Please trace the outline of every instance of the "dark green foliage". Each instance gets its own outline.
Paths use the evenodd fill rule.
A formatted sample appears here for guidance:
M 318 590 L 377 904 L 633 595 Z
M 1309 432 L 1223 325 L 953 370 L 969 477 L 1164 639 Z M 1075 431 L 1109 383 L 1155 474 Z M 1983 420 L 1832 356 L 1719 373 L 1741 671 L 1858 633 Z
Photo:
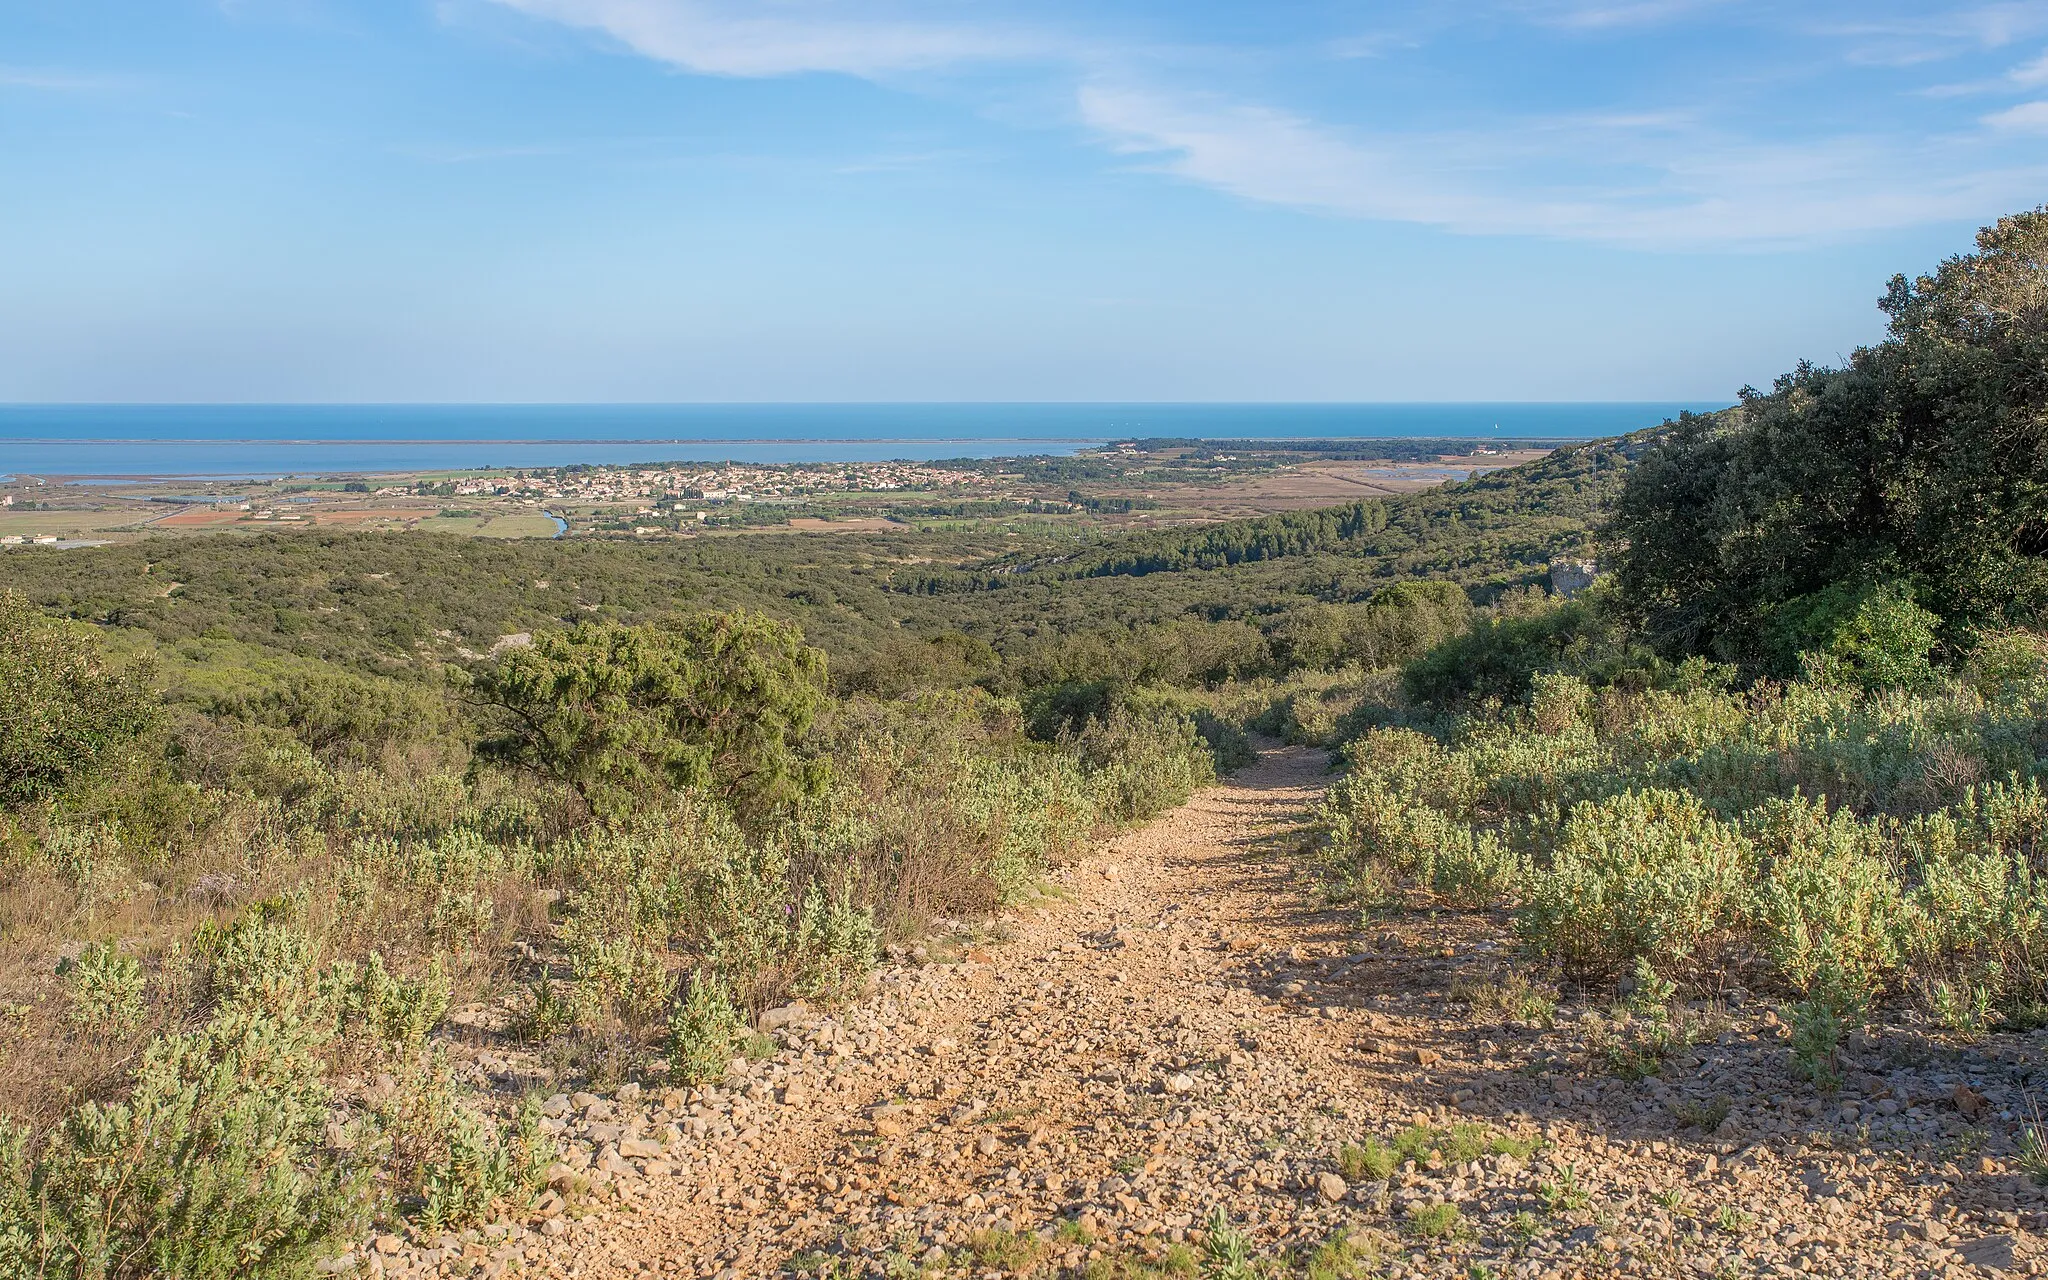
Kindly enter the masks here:
M 322 759 L 373 760 L 387 745 L 442 739 L 460 731 L 454 710 L 440 691 L 330 668 L 283 677 L 260 691 L 197 699 L 211 713 L 286 731 Z
M 1862 585 L 1844 581 L 1789 603 L 1778 612 L 1775 641 L 1778 652 L 1795 654 L 1819 676 L 1848 680 L 1867 689 L 1925 686 L 1935 676 L 1929 658 L 1936 646 L 1941 619 L 1913 602 L 1909 588 L 1897 583 Z
M 1612 526 L 1624 598 L 1665 652 L 1700 653 L 1784 673 L 1799 650 L 1824 648 L 1827 637 L 1803 626 L 1834 611 L 1818 595 L 1901 583 L 1918 604 L 1943 620 L 1943 639 L 1960 643 L 1974 630 L 2037 619 L 2048 604 L 2048 308 L 2048 210 L 2004 218 L 1979 234 L 1976 254 L 1947 259 L 1932 276 L 1894 279 L 1881 305 L 1892 321 L 1886 341 L 1856 351 L 1840 370 L 1802 364 L 1765 394 L 1747 390 L 1739 410 L 1677 422 L 1628 479 Z
M 147 668 L 121 669 L 109 661 L 91 634 L 44 617 L 21 596 L 0 591 L 0 806 L 19 804 L 48 796 L 110 761 L 161 722 L 161 706 L 150 688 Z
M 1616 621 L 1597 599 L 1576 599 L 1554 604 L 1541 597 L 1520 601 L 1475 620 L 1468 629 L 1425 653 L 1402 670 L 1403 691 L 1416 702 L 1441 707 L 1491 699 L 1512 703 L 1525 697 L 1536 673 L 1560 671 L 1584 676 L 1597 667 L 1612 666 L 1625 643 Z
M 985 678 L 1000 665 L 1000 658 L 986 642 L 957 632 L 946 632 L 926 639 L 903 633 L 884 640 L 874 653 L 847 674 L 835 677 L 835 685 L 849 691 L 885 697 L 897 697 L 918 689 L 963 687 Z
M 589 623 L 542 635 L 476 675 L 472 687 L 480 700 L 506 713 L 507 732 L 486 745 L 486 754 L 530 767 L 572 785 L 597 812 L 622 817 L 637 795 L 660 789 L 703 788 L 743 815 L 760 817 L 820 791 L 825 779 L 823 762 L 801 752 L 802 739 L 825 701 L 825 655 L 804 645 L 797 628 L 757 615 L 737 612 L 674 618 L 641 626 Z

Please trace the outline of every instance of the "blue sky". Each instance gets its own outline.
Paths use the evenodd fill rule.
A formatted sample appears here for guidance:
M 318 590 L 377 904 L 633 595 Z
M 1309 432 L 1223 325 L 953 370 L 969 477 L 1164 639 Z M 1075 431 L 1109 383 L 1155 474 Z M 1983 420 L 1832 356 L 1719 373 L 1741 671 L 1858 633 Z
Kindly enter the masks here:
M 2048 201 L 2048 3 L 1438 0 L 1433 3 L 876 0 L 8 0 L 0 3 L 0 400 L 1111 400 L 1722 399 L 1805 358 L 1829 362 L 1881 332 L 1873 302 L 1891 272 L 1927 269 L 1996 215 Z

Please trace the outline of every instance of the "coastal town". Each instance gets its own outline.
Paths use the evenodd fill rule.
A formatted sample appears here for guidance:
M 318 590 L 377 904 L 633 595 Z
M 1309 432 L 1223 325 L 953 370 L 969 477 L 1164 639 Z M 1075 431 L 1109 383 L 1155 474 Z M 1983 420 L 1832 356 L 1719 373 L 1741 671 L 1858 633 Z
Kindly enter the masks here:
M 889 461 L 822 464 L 691 464 L 645 467 L 568 467 L 439 480 L 423 479 L 409 485 L 391 485 L 374 490 L 379 497 L 437 496 L 506 498 L 515 501 L 567 503 L 621 503 L 639 500 L 724 502 L 785 501 L 838 493 L 941 492 L 966 489 L 994 490 L 1002 486 L 998 475 L 939 464 Z
M 1361 459 L 1354 444 L 1327 457 L 1297 441 L 1282 449 L 1206 450 L 1180 443 L 1147 448 L 1124 442 L 1075 454 L 986 459 L 837 461 L 825 463 L 712 461 L 249 478 L 0 475 L 0 548 L 30 546 L 84 547 L 143 536 L 211 531 L 384 530 L 505 538 L 585 536 L 686 537 L 715 532 L 877 532 L 1004 522 L 1083 519 L 1112 526 L 1200 521 L 1413 491 L 1542 455 L 1542 448 Z

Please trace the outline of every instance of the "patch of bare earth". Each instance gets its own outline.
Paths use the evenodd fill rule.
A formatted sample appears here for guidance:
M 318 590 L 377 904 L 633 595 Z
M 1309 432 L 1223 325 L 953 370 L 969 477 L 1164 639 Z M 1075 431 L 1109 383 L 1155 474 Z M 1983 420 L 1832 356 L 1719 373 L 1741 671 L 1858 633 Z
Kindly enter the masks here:
M 952 961 L 887 966 L 871 1001 L 837 1013 L 777 1010 L 779 1052 L 717 1088 L 555 1100 L 576 1175 L 572 1206 L 549 1201 L 535 1222 L 391 1248 L 370 1264 L 390 1276 L 418 1266 L 531 1276 L 1078 1275 L 1097 1259 L 1157 1257 L 1176 1241 L 1199 1247 L 1218 1208 L 1265 1253 L 1298 1253 L 1349 1232 L 1387 1275 L 1925 1276 L 2037 1275 L 2043 1196 L 2012 1165 L 2025 1079 L 2041 1060 L 2039 1036 L 2001 1037 L 1963 1049 L 1885 1035 L 1851 1039 L 1842 1092 L 1824 1097 L 1789 1075 L 1781 1030 L 1762 1005 L 1713 1012 L 1706 1039 L 1671 1053 L 1642 1080 L 1618 1075 L 1572 1010 L 1528 1021 L 1449 999 L 1453 989 L 1497 977 L 1511 953 L 1503 918 L 1414 913 L 1372 923 L 1323 905 L 1300 868 L 1301 824 L 1326 782 L 1324 753 L 1286 747 L 1058 875 L 1053 899 L 998 921 L 1000 936 Z M 1491 1149 L 1420 1153 L 1390 1171 L 1339 1166 L 1341 1148 L 1418 1125 Z

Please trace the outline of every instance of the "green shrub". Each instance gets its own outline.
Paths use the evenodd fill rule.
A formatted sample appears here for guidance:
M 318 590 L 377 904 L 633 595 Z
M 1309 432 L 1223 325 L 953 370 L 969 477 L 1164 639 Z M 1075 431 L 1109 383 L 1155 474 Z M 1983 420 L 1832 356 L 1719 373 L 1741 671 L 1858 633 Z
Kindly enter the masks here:
M 1900 884 L 1879 831 L 1843 810 L 1830 814 L 1822 804 L 1796 797 L 1770 801 L 1744 818 L 1763 864 L 1754 913 L 1766 954 L 1781 978 L 1797 991 L 1865 1001 L 1894 981 L 1903 964 L 1911 925 Z
M 1137 821 L 1184 802 L 1193 791 L 1215 781 L 1215 761 L 1189 718 L 1173 711 L 1141 712 L 1119 706 L 1081 731 L 1074 740 L 1099 812 L 1105 820 L 1120 824 Z
M 1554 958 L 1582 977 L 1616 976 L 1644 958 L 1662 975 L 1704 977 L 1742 924 L 1753 867 L 1752 851 L 1739 832 L 1717 819 L 1691 794 L 1658 788 L 1576 805 L 1565 823 L 1548 866 L 1532 874 L 1516 927 L 1539 955 Z
M 1467 827 L 1465 837 L 1450 839 L 1435 855 L 1428 887 L 1451 905 L 1477 909 L 1495 906 L 1514 899 L 1527 879 L 1529 871 L 1527 859 L 1493 832 L 1472 832 Z
M 1405 795 L 1459 817 L 1470 817 L 1483 786 L 1473 762 L 1463 753 L 1450 750 L 1429 736 L 1410 728 L 1378 728 L 1344 746 L 1343 756 L 1353 776 L 1381 789 Z
M 1416 703 L 1443 709 L 1491 700 L 1517 704 L 1527 697 L 1533 680 L 1542 673 L 1591 674 L 1616 661 L 1623 646 L 1619 621 L 1610 612 L 1601 593 L 1595 592 L 1555 604 L 1546 597 L 1509 601 L 1489 615 L 1475 620 L 1467 630 L 1435 646 L 1405 667 L 1401 676 L 1405 695 Z
M 1937 643 L 1941 617 L 1914 603 L 1910 587 L 1897 582 L 1867 586 L 1843 582 L 1780 606 L 1771 625 L 1778 634 L 1781 651 L 1800 650 L 1802 659 L 1822 679 L 1843 679 L 1867 689 L 1926 686 L 1935 676 L 1928 657 Z
M 71 1018 L 81 1029 L 119 1033 L 132 1029 L 142 1018 L 144 985 L 140 963 L 134 958 L 120 955 L 110 944 L 102 943 L 87 947 L 69 969 L 71 988 Z
M 199 1031 L 158 1038 L 146 1051 L 125 1101 L 82 1104 L 40 1140 L 14 1128 L 0 1134 L 0 1276 L 180 1277 L 198 1280 L 298 1276 L 362 1229 L 368 1207 L 362 1170 L 323 1142 L 330 1101 L 319 1056 L 330 1033 L 321 1019 L 288 1005 L 278 1009 L 228 1008 Z
M 685 1083 L 700 1084 L 722 1078 L 736 1054 L 746 1027 L 734 1009 L 724 984 L 714 975 L 700 971 L 690 976 L 683 998 L 677 1002 L 670 1021 L 668 1045 L 673 1075 Z
M 1925 986 L 1933 990 L 1949 989 L 1954 1005 L 1975 1004 L 1978 991 L 1993 1008 L 2009 1010 L 2048 999 L 2048 888 L 2033 865 L 2032 855 L 2048 832 L 2048 798 L 2034 780 L 2015 786 L 1995 783 L 1971 790 L 1961 805 L 1911 820 L 1899 832 L 1902 858 L 1913 880 L 1907 899 L 1913 916 L 1907 939 L 1908 953 Z
M 801 996 L 835 1003 L 851 999 L 863 988 L 878 959 L 880 936 L 870 911 L 855 904 L 849 891 L 830 892 L 814 881 L 805 892 L 790 948 L 791 992 Z
M 264 1010 L 307 1007 L 316 995 L 319 982 L 314 945 L 298 923 L 304 907 L 297 899 L 275 899 L 257 904 L 226 925 L 205 924 L 194 934 L 193 949 L 205 964 L 208 994 L 219 1007 L 229 1010 Z
M 825 700 L 825 655 L 804 645 L 796 627 L 756 614 L 737 611 L 666 619 L 638 627 L 596 622 L 538 634 L 530 647 L 515 649 L 472 681 L 477 697 L 505 713 L 506 732 L 484 744 L 487 755 L 529 766 L 571 785 L 599 813 L 622 817 L 650 790 L 703 787 L 753 823 L 822 789 L 828 776 L 822 761 L 804 752 L 803 741 Z
M 52 795 L 102 770 L 163 723 L 160 700 L 150 688 L 150 667 L 119 668 L 111 664 L 88 629 L 43 617 L 23 596 L 0 590 L 0 809 Z
M 1257 753 L 1243 729 L 1205 709 L 1198 709 L 1191 715 L 1195 730 L 1209 748 L 1215 772 L 1219 774 L 1229 773 L 1252 763 L 1257 759 Z
M 1344 878 L 1365 867 L 1381 867 L 1426 884 L 1434 880 L 1439 859 L 1455 847 L 1472 845 L 1474 837 L 1470 826 L 1441 810 L 1384 786 L 1376 777 L 1343 779 L 1326 797 L 1323 812 L 1327 856 L 1335 873 Z
M 415 1220 L 428 1232 L 479 1225 L 501 1214 L 520 1215 L 545 1184 L 546 1171 L 557 1155 L 557 1146 L 540 1131 L 538 1101 L 529 1098 L 508 1124 L 502 1126 L 470 1110 L 458 1107 L 449 1119 L 443 1150 L 419 1166 L 419 1209 Z
M 1842 1083 L 1838 1047 L 1847 1029 L 1847 1017 L 1835 1002 L 1825 998 L 1816 998 L 1802 1002 L 1791 1010 L 1788 1021 L 1792 1030 L 1792 1062 L 1796 1071 L 1823 1092 L 1835 1092 Z
M 344 1038 L 362 1037 L 378 1049 L 401 1049 L 417 1047 L 440 1021 L 449 1006 L 451 991 L 445 967 L 437 960 L 416 980 L 392 974 L 379 953 L 374 951 L 360 964 L 343 960 L 330 967 L 322 981 L 335 1006 Z
M 1975 691 L 1986 700 L 2040 700 L 2048 695 L 2048 639 L 2034 632 L 2017 629 L 1996 631 L 1981 636 L 1964 667 L 1964 677 Z
M 399 1209 L 428 1232 L 476 1226 L 502 1213 L 518 1214 L 544 1183 L 544 1172 L 557 1155 L 555 1144 L 540 1131 L 537 1099 L 530 1098 L 502 1125 L 461 1094 L 455 1084 L 445 1054 L 436 1046 L 401 1064 L 396 1088 L 372 1113 L 373 1134 L 362 1141 L 380 1154 Z

